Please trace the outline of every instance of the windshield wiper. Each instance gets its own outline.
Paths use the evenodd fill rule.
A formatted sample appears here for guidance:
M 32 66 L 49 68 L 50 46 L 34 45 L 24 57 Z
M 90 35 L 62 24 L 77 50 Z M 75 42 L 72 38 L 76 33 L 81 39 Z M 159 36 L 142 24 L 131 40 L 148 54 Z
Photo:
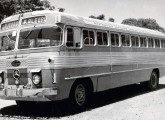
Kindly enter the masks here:
M 23 39 L 26 39 L 30 36 L 33 31 L 32 29 L 30 32 L 29 30 L 29 32 L 25 38 Z
M 11 40 L 8 34 L 6 33 L 7 38 L 11 41 Z

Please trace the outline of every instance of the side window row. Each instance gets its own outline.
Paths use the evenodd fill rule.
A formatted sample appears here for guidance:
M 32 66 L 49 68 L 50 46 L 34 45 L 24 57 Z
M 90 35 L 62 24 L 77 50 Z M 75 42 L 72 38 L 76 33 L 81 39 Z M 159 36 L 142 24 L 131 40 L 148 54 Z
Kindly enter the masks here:
M 165 39 L 154 38 L 148 37 L 139 36 L 126 34 L 120 34 L 116 32 L 110 32 L 111 45 L 114 47 L 121 47 L 119 46 L 128 47 L 137 47 L 148 48 L 165 48 Z M 96 31 L 96 37 L 95 36 L 95 31 L 91 29 L 83 29 L 82 32 L 82 36 L 84 45 L 90 46 L 94 46 L 95 44 L 95 38 L 98 38 L 97 39 L 97 44 L 100 46 L 107 46 L 108 44 L 108 32 L 106 31 Z M 81 42 L 81 29 L 76 27 L 68 27 L 67 30 L 67 44 L 66 42 L 67 47 L 81 47 L 82 43 Z M 121 43 L 120 41 L 121 39 Z
M 66 36 L 67 36 L 66 40 L 67 38 L 66 46 L 69 47 L 81 47 L 81 32 L 80 28 L 72 27 L 67 27 Z M 83 29 L 82 31 L 83 37 L 83 41 L 85 45 L 90 46 L 94 46 L 95 44 L 95 34 L 94 30 L 87 29 Z M 108 45 L 108 33 L 105 31 L 97 31 L 96 33 L 98 34 L 96 36 L 97 38 L 98 45 Z
M 83 30 L 83 40 L 85 45 L 90 45 L 88 46 L 92 45 L 95 45 L 95 34 L 93 30 Z M 98 45 L 108 45 L 108 33 L 104 31 L 98 31 L 96 32 L 97 36 L 96 34 Z
M 125 34 L 126 35 L 122 34 L 121 35 L 121 46 L 126 47 L 131 47 L 131 43 L 132 43 L 132 47 L 137 47 L 148 48 L 146 47 L 151 48 L 165 48 L 165 39 L 153 38 L 147 37 L 149 38 L 145 37 L 141 37 L 143 36 L 137 37 L 139 36 L 133 36 L 132 34 L 131 38 L 129 35 Z M 111 42 L 112 46 L 116 47 L 114 46 L 118 47 L 120 46 L 119 41 L 120 41 L 119 36 L 119 34 L 116 34 L 117 37 L 114 37 L 115 36 L 114 33 L 111 33 Z M 117 38 L 117 41 L 116 39 Z

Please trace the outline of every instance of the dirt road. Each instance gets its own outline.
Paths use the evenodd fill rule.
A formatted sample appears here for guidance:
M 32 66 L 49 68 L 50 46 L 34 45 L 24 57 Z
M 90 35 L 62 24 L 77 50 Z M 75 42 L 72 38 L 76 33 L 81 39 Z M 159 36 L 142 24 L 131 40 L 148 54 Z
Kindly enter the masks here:
M 80 111 L 76 111 L 72 110 L 67 106 L 66 101 L 59 102 L 52 105 L 47 104 L 41 105 L 36 108 L 21 108 L 17 107 L 15 101 L 10 101 L 0 100 L 0 120 L 18 120 L 22 119 L 29 120 L 37 119 L 42 120 L 93 120 L 164 120 L 165 118 L 165 77 L 160 79 L 160 85 L 158 90 L 151 92 L 150 92 L 145 89 L 140 85 L 133 85 L 115 89 L 104 92 L 97 94 L 94 95 L 93 100 L 89 107 L 86 108 L 86 110 Z

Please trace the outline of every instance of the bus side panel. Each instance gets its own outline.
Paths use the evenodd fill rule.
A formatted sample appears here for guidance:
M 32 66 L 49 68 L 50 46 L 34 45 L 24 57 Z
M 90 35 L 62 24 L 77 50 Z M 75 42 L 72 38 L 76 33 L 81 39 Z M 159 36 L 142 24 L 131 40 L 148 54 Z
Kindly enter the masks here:
M 165 67 L 164 66 L 159 68 L 159 73 L 160 71 L 159 77 L 163 77 L 165 74 Z
M 120 87 L 125 85 L 129 85 L 141 82 L 146 81 L 150 79 L 150 75 L 152 71 L 152 69 L 147 69 L 142 70 L 137 70 L 129 72 L 124 72 L 112 73 L 111 75 L 98 77 L 98 91 L 102 91 L 107 90 L 113 88 Z
M 54 74 L 56 74 L 55 77 L 56 77 L 55 80 L 56 83 L 53 84 L 52 82 L 52 76 L 50 75 L 49 79 L 46 79 L 45 77 L 45 83 L 44 83 L 45 85 L 48 80 L 50 84 L 52 84 L 51 86 L 53 86 L 57 87 L 58 92 L 56 96 L 49 96 L 49 99 L 54 100 L 59 100 L 68 98 L 71 90 L 72 86 L 76 80 L 87 80 L 83 78 L 85 78 L 89 75 L 93 85 L 93 91 L 95 92 L 97 88 L 97 76 L 95 76 L 91 77 L 91 75 L 97 72 L 101 73 L 99 72 L 103 71 L 104 73 L 106 70 L 106 73 L 109 69 L 109 68 L 107 65 L 106 67 L 102 68 L 104 67 L 87 67 L 81 68 L 83 67 L 79 68 L 68 68 L 58 69 L 54 70 Z M 48 87 L 48 83 L 47 86 L 44 87 Z M 44 73 L 46 74 L 49 72 Z

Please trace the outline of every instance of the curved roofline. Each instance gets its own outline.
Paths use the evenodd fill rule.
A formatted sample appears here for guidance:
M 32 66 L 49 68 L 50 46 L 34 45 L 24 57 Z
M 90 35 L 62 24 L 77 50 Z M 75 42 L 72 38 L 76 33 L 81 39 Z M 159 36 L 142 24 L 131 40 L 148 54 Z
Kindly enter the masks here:
M 145 28 L 134 26 L 127 25 L 118 23 L 110 22 L 96 19 L 80 16 L 66 13 L 54 11 L 48 10 L 45 10 L 41 11 L 33 11 L 32 15 L 33 14 L 37 14 L 35 13 L 39 14 L 50 13 L 54 14 L 55 13 L 62 15 L 69 16 L 67 17 L 73 18 L 71 17 L 78 19 L 76 20 L 80 20 L 81 17 L 85 22 L 86 19 L 86 24 L 88 24 L 100 27 L 108 27 L 110 29 L 117 30 L 115 31 L 121 30 L 121 32 L 124 31 L 130 33 L 130 32 L 136 34 L 144 35 L 147 36 L 151 36 L 165 38 L 165 34 L 159 31 L 155 30 L 153 30 Z M 101 25 L 93 24 L 92 22 L 98 22 L 98 24 L 101 23 L 99 24 L 104 23 Z
M 65 16 L 71 19 L 75 20 L 81 24 L 91 25 L 92 26 L 103 27 L 114 30 L 115 31 L 132 33 L 141 35 L 150 36 L 165 38 L 165 34 L 156 30 L 152 30 L 150 29 L 144 28 L 133 26 L 127 25 L 116 23 L 106 21 L 90 18 L 79 16 L 71 14 L 60 12 L 59 12 L 52 10 L 42 10 L 38 11 L 34 11 L 25 13 L 22 14 L 32 13 L 30 14 L 35 16 L 35 15 L 52 14 L 58 14 L 62 16 Z M 2 23 L 8 21 L 13 16 L 9 16 L 11 17 L 5 18 L 2 22 Z M 19 13 L 18 15 L 20 15 Z

